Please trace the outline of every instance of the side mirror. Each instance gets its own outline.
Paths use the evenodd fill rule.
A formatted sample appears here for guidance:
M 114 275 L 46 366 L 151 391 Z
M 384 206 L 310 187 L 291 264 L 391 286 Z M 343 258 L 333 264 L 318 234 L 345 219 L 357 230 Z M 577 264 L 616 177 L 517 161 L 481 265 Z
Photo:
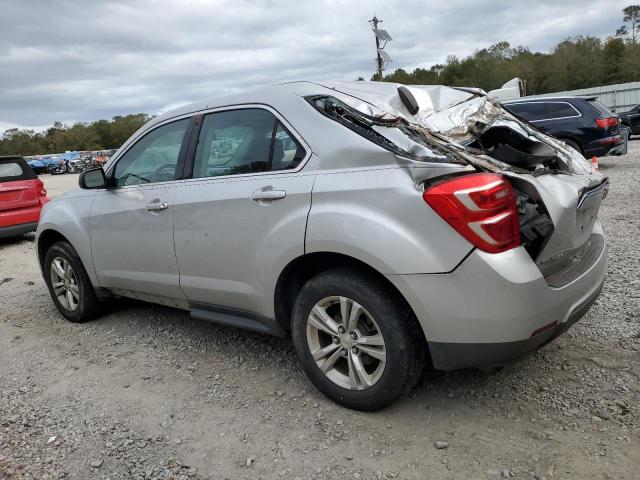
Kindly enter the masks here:
M 79 184 L 80 188 L 85 189 L 98 189 L 107 187 L 107 182 L 105 173 L 103 169 L 99 167 L 99 168 L 90 169 L 85 171 L 80 174 L 79 179 Z

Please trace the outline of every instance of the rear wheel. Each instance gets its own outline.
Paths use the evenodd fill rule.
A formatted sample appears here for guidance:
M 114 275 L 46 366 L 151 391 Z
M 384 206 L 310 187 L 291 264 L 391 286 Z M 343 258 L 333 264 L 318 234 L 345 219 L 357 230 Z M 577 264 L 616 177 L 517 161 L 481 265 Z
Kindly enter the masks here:
M 47 252 L 43 266 L 44 277 L 55 305 L 61 314 L 68 320 L 74 322 L 84 322 L 97 316 L 99 303 L 92 285 L 77 253 L 73 247 L 65 240 L 52 245 Z
M 424 366 L 426 350 L 418 324 L 410 309 L 397 298 L 396 292 L 372 276 L 352 268 L 339 268 L 318 275 L 305 284 L 299 294 L 294 307 L 292 331 L 294 345 L 306 373 L 317 388 L 327 396 L 338 403 L 349 408 L 368 411 L 378 410 L 392 403 L 397 397 L 411 389 L 420 377 Z

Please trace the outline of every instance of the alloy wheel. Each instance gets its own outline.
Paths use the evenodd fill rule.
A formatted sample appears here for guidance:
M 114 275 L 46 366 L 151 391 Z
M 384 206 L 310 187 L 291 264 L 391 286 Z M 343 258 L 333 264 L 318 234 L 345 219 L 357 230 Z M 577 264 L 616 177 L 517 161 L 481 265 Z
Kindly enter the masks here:
M 332 296 L 321 300 L 312 308 L 307 320 L 306 337 L 311 354 L 321 372 L 334 383 L 349 390 L 364 390 L 376 384 L 383 374 L 386 363 L 386 347 L 383 335 L 375 320 L 364 307 L 353 300 L 343 296 Z
M 75 311 L 78 307 L 80 299 L 80 295 L 79 288 L 75 274 L 71 265 L 67 260 L 62 257 L 57 256 L 52 260 L 50 268 L 50 277 L 53 290 L 55 295 L 60 303 L 66 310 Z

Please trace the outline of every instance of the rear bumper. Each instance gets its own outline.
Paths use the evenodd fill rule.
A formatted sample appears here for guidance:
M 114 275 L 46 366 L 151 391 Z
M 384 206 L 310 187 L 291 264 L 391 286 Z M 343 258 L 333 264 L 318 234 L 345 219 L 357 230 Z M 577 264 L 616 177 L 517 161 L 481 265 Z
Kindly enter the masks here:
M 30 223 L 8 226 L 0 227 L 0 238 L 5 238 L 19 236 L 36 230 L 39 223 L 35 222 L 36 223 Z
M 47 200 L 42 200 L 36 205 L 20 208 L 15 208 L 10 210 L 0 211 L 0 229 L 10 228 L 15 226 L 18 227 L 22 225 L 33 224 L 37 225 L 40 217 L 42 206 Z
M 428 342 L 429 349 L 434 366 L 441 370 L 453 370 L 470 367 L 484 367 L 499 366 L 528 355 L 536 351 L 566 331 L 584 315 L 599 296 L 603 283 L 601 283 L 597 289 L 584 303 L 574 310 L 566 321 L 544 332 L 532 337 L 518 341 L 495 343 L 460 343 Z
M 590 261 L 590 268 L 559 289 L 551 287 L 538 268 L 522 247 L 499 254 L 489 254 L 476 250 L 453 272 L 445 274 L 403 275 L 387 275 L 388 279 L 395 285 L 412 307 L 425 333 L 435 368 L 448 370 L 461 368 L 502 364 L 535 350 L 562 333 L 583 316 L 600 294 L 607 266 L 606 247 L 604 243 L 598 256 Z

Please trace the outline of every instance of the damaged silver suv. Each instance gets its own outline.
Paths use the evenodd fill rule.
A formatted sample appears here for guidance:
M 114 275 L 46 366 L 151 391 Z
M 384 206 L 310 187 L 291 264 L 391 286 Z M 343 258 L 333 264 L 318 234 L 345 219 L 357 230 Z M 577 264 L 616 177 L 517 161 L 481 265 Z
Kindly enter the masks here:
M 37 232 L 37 255 L 54 303 L 64 317 L 78 323 L 97 316 L 110 297 L 129 297 L 185 309 L 195 318 L 281 336 L 290 335 L 303 367 L 315 386 L 330 398 L 351 409 L 372 410 L 382 408 L 415 385 L 427 361 L 437 369 L 497 366 L 535 350 L 565 331 L 587 311 L 601 290 L 606 268 L 606 246 L 597 213 L 609 183 L 578 152 L 516 118 L 481 91 L 372 82 L 296 82 L 191 105 L 152 119 L 125 143 L 103 168 L 81 174 L 80 187 L 45 205 Z

